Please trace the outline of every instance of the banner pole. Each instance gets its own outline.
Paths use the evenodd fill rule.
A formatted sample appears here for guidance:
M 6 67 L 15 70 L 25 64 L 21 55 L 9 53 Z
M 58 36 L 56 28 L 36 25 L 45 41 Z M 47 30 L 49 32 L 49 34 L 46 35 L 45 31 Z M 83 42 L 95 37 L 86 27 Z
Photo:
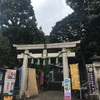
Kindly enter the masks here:
M 80 99 L 82 99 L 82 95 L 81 88 L 80 89 Z
M 78 72 L 80 85 L 80 99 L 82 99 L 82 95 L 81 86 L 80 76 L 79 69 L 79 64 L 77 64 L 78 68 Z

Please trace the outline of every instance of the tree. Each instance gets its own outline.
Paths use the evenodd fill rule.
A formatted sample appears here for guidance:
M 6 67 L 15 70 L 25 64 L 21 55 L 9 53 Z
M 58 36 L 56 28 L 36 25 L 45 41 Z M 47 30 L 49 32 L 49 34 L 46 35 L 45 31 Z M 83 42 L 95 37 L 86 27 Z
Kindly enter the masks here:
M 29 0 L 0 0 L 0 28 L 2 35 L 8 38 L 10 42 L 11 51 L 10 52 L 9 62 L 9 66 L 13 66 L 13 67 L 18 63 L 16 57 L 17 52 L 16 51 L 14 47 L 13 49 L 13 44 L 28 44 L 39 43 L 44 42 L 44 33 L 37 28 L 37 25 L 34 12 L 33 8 L 31 4 L 31 1 Z
M 73 41 L 80 40 L 80 38 L 83 38 L 83 18 L 82 20 L 83 15 L 79 13 L 78 14 L 74 13 L 72 13 L 72 14 L 67 17 L 66 17 L 60 21 L 56 23 L 56 24 L 53 28 L 53 29 L 50 34 L 50 41 L 53 42 L 60 42 L 69 41 Z
M 18 1 L 14 0 L 1 0 L 0 3 L 0 25 L 2 32 L 3 35 L 8 37 L 9 38 L 11 43 L 26 44 L 30 43 L 34 43 L 36 40 L 36 38 L 33 38 L 37 35 L 35 34 L 42 34 L 38 32 L 37 25 L 34 12 L 33 8 L 32 8 L 30 0 L 16 0 Z M 45 35 L 43 34 L 42 35 L 38 35 L 42 37 Z M 41 42 L 40 40 L 39 42 Z
M 90 9 L 91 0 L 80 0 L 82 1 L 76 0 L 66 0 L 66 3 L 76 12 L 78 12 L 83 11 L 83 12 L 88 10 L 89 9 Z
M 79 38 L 82 42 L 81 43 L 81 47 L 83 52 L 85 56 L 86 62 L 87 63 L 89 59 L 93 54 L 95 52 L 100 54 L 99 52 L 100 48 L 100 32 L 99 34 L 100 30 L 100 1 L 98 0 L 80 0 L 82 1 L 78 0 L 66 0 L 66 3 L 75 11 L 72 14 L 60 21 L 56 23 L 56 24 L 51 32 L 50 37 L 52 42 L 54 41 L 58 42 L 69 41 L 79 40 Z
M 10 45 L 10 44 L 9 40 L 5 37 L 4 38 L 0 32 L 0 66 L 4 66 L 8 64 L 9 62 L 10 50 L 11 50 Z
M 100 49 L 100 32 L 99 34 L 100 30 L 100 1 L 98 0 L 92 0 L 89 6 L 90 9 L 88 9 L 88 12 L 86 16 L 86 22 L 88 22 L 84 25 L 87 26 L 85 28 L 86 32 L 85 35 L 85 39 L 84 39 L 82 44 L 84 49 L 85 55 L 87 56 L 88 55 L 87 59 L 88 59 L 92 56 L 93 56 L 94 53 L 98 53 L 96 54 L 100 55 L 99 51 Z
M 41 43 L 45 43 L 45 38 L 43 30 L 42 32 L 42 27 L 40 27 L 36 32 L 36 34 L 34 34 L 34 43 L 36 44 Z

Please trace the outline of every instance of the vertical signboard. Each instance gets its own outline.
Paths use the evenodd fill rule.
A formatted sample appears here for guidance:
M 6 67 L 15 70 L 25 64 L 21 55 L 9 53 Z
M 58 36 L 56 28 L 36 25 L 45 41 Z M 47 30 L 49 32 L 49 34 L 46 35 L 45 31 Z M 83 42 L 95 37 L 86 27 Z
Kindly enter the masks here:
M 71 100 L 71 87 L 70 78 L 65 78 L 64 81 L 64 100 Z
M 79 77 L 78 64 L 70 64 L 70 69 L 71 75 L 72 85 L 72 89 L 75 90 L 80 90 L 80 81 Z
M 92 95 L 96 94 L 96 86 L 95 82 L 94 69 L 93 67 L 95 67 L 91 64 L 87 64 L 86 66 L 87 68 L 88 78 L 90 90 L 90 94 Z
M 16 76 L 16 70 L 13 70 L 7 69 L 5 76 L 4 87 L 3 91 L 3 95 L 13 95 L 14 89 L 15 80 Z

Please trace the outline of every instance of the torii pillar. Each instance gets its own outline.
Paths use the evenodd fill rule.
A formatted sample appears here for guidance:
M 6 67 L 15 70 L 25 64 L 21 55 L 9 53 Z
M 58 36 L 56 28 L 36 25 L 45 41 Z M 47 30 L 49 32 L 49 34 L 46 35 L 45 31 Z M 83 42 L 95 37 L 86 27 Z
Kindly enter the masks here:
M 65 78 L 69 78 L 69 72 L 68 69 L 69 71 L 68 66 L 68 55 L 67 57 L 68 51 L 66 51 L 66 48 L 64 48 L 62 49 L 63 55 L 62 53 L 63 57 L 62 55 L 63 67 L 63 77 Z
M 23 66 L 22 71 L 21 82 L 21 86 L 20 91 L 21 89 L 20 94 L 20 99 L 23 94 L 24 96 L 23 91 L 25 91 L 25 84 L 23 83 L 26 83 L 27 77 L 27 72 L 28 60 L 28 55 L 25 55 L 29 53 L 29 50 L 25 50 L 24 55 L 23 61 L 23 65 L 21 66 Z

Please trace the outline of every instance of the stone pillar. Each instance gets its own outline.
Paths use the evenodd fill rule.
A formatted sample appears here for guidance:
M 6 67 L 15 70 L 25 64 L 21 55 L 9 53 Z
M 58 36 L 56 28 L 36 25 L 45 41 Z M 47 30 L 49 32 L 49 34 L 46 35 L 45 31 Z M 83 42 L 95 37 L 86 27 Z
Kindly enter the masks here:
M 21 99 L 24 94 L 26 85 L 27 73 L 28 59 L 28 55 L 27 55 L 29 52 L 29 50 L 25 50 L 23 60 L 22 71 L 21 84 L 20 93 L 20 97 Z
M 68 64 L 68 60 L 67 53 L 65 48 L 63 48 L 62 51 L 63 53 L 62 54 L 63 58 L 62 56 L 63 66 L 63 77 L 65 78 L 69 78 L 69 73 Z

